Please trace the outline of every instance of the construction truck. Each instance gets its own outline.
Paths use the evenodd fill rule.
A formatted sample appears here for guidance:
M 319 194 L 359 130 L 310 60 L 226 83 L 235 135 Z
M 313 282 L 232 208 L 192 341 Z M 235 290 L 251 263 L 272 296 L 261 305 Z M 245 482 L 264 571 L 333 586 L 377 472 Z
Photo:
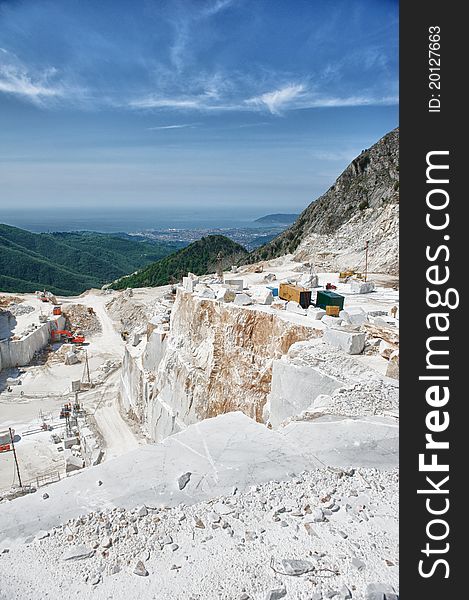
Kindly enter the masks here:
M 67 330 L 60 330 L 52 330 L 51 335 L 51 341 L 54 342 L 60 341 L 65 338 L 69 343 L 76 344 L 81 344 L 85 343 L 85 337 L 82 335 L 78 335 L 74 334 Z

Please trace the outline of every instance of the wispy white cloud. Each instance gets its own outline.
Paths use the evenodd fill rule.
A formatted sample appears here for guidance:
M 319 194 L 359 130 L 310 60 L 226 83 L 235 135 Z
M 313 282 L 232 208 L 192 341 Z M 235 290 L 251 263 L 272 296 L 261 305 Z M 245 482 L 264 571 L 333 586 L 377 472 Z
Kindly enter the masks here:
M 188 111 L 211 112 L 233 111 L 244 112 L 266 110 L 272 115 L 279 116 L 288 111 L 302 109 L 351 107 L 366 106 L 381 106 L 398 104 L 398 96 L 376 96 L 372 94 L 356 96 L 326 96 L 320 95 L 308 89 L 302 84 L 285 86 L 274 91 L 262 94 L 245 99 L 236 97 L 231 91 L 226 93 L 208 91 L 199 95 L 189 96 L 161 97 L 156 95 L 152 95 L 130 100 L 125 106 L 135 109 L 164 109 Z
M 270 123 L 267 121 L 263 121 L 261 122 L 249 123 L 245 123 L 237 125 L 237 128 L 248 128 L 262 126 L 267 125 Z
M 196 126 L 195 122 L 190 124 L 174 124 L 170 125 L 160 126 L 151 127 L 147 128 L 149 131 L 162 130 L 180 129 L 187 128 L 192 128 Z
M 289 111 L 303 109 L 390 105 L 397 105 L 398 95 L 376 95 L 373 90 L 364 90 L 362 94 L 339 96 L 319 88 L 312 80 L 304 79 L 300 82 L 277 83 L 285 79 L 285 75 L 273 72 L 264 73 L 263 81 L 239 72 L 207 71 L 184 75 L 177 73 L 159 72 L 153 87 L 160 91 L 146 92 L 144 87 L 140 95 L 116 99 L 112 92 L 107 94 L 97 89 L 88 89 L 79 85 L 71 72 L 61 71 L 53 67 L 35 68 L 25 64 L 13 54 L 0 47 L 0 93 L 11 94 L 40 106 L 54 106 L 65 103 L 88 109 L 111 107 L 138 110 L 165 110 L 178 112 L 267 112 L 274 116 L 280 116 Z M 183 122 L 182 127 L 191 126 Z M 178 125 L 168 128 L 182 128 Z
M 187 19 L 181 19 L 174 23 L 175 37 L 173 43 L 170 48 L 170 54 L 171 62 L 178 72 L 182 71 L 185 65 L 185 58 L 187 49 L 190 39 L 190 33 L 189 35 L 190 27 Z
M 31 101 L 38 102 L 47 97 L 58 97 L 63 95 L 63 90 L 51 83 L 51 79 L 55 74 L 54 70 L 49 70 L 38 76 L 33 77 L 25 70 L 12 65 L 0 64 L 0 92 L 21 96 Z
M 131 100 L 128 104 L 131 108 L 142 109 L 156 109 L 161 108 L 184 109 L 197 109 L 201 108 L 201 103 L 199 98 L 171 98 L 167 97 L 163 98 L 155 96 L 147 96 L 140 99 Z
M 216 0 L 214 3 L 203 10 L 202 13 L 205 16 L 212 16 L 217 14 L 230 6 L 234 4 L 234 0 Z
M 205 6 L 197 7 L 196 11 L 183 4 L 182 4 L 176 12 L 176 16 L 170 20 L 174 31 L 174 39 L 169 49 L 170 59 L 173 66 L 179 73 L 186 69 L 188 65 L 192 60 L 194 40 L 199 34 L 199 25 L 236 3 L 236 0 L 216 0 L 215 2 L 209 3 Z
M 281 110 L 284 108 L 294 100 L 303 94 L 304 94 L 305 88 L 303 84 L 291 84 L 283 87 L 282 88 L 253 97 L 245 101 L 247 105 L 261 106 L 263 105 L 267 107 L 272 114 L 280 114 Z
M 15 55 L 0 47 L 0 93 L 12 95 L 41 106 L 51 102 L 73 98 L 77 100 L 83 98 L 83 90 L 74 85 L 70 85 L 60 78 L 59 71 L 54 67 L 49 67 L 38 70 L 27 66 Z
M 395 105 L 398 104 L 398 96 L 389 96 L 377 97 L 373 95 L 364 95 L 362 96 L 332 97 L 313 97 L 306 99 L 302 106 L 298 106 L 298 108 L 316 108 L 339 107 L 377 106 Z

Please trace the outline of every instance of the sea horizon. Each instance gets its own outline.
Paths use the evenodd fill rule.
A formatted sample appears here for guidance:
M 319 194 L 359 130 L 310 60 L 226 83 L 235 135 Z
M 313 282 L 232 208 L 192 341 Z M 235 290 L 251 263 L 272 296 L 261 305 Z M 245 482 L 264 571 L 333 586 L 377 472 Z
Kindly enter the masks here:
M 233 210 L 208 211 L 153 209 L 144 208 L 128 209 L 117 209 L 110 211 L 99 209 L 91 209 L 81 210 L 73 209 L 25 209 L 19 210 L 9 209 L 0 211 L 0 223 L 20 228 L 36 233 L 57 232 L 90 231 L 105 233 L 131 233 L 148 230 L 187 229 L 217 229 L 256 227 L 255 220 L 266 215 L 278 212 L 292 213 L 299 212 L 292 209 L 283 211 L 263 209 L 244 211 L 234 214 Z

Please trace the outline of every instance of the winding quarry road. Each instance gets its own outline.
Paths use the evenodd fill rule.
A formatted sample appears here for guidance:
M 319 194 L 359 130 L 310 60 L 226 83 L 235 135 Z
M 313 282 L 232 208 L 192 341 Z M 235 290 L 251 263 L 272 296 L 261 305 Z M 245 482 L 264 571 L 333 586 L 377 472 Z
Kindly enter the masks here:
M 107 378 L 106 382 L 94 392 L 95 396 L 96 408 L 94 415 L 96 422 L 105 443 L 105 460 L 119 456 L 139 446 L 139 441 L 121 416 L 118 404 L 118 392 L 121 367 Z M 97 353 L 104 358 L 105 356 L 121 362 L 123 356 L 125 343 L 117 332 L 104 304 L 109 301 L 109 296 L 90 292 L 77 300 L 83 305 L 92 307 L 101 324 L 102 331 L 91 338 L 89 349 L 90 354 Z

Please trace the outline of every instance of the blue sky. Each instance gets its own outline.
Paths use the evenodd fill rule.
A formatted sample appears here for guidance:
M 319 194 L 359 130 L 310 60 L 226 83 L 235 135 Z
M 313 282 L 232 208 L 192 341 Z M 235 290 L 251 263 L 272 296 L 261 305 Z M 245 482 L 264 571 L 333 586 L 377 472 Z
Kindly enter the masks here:
M 188 0 L 174 1 L 0 0 L 0 202 L 6 210 L 64 206 L 82 208 L 113 206 L 114 210 L 149 207 L 182 212 L 194 209 L 258 214 L 299 211 L 325 190 L 355 155 L 398 124 L 398 2 L 388 0 L 317 1 L 313 0 Z

